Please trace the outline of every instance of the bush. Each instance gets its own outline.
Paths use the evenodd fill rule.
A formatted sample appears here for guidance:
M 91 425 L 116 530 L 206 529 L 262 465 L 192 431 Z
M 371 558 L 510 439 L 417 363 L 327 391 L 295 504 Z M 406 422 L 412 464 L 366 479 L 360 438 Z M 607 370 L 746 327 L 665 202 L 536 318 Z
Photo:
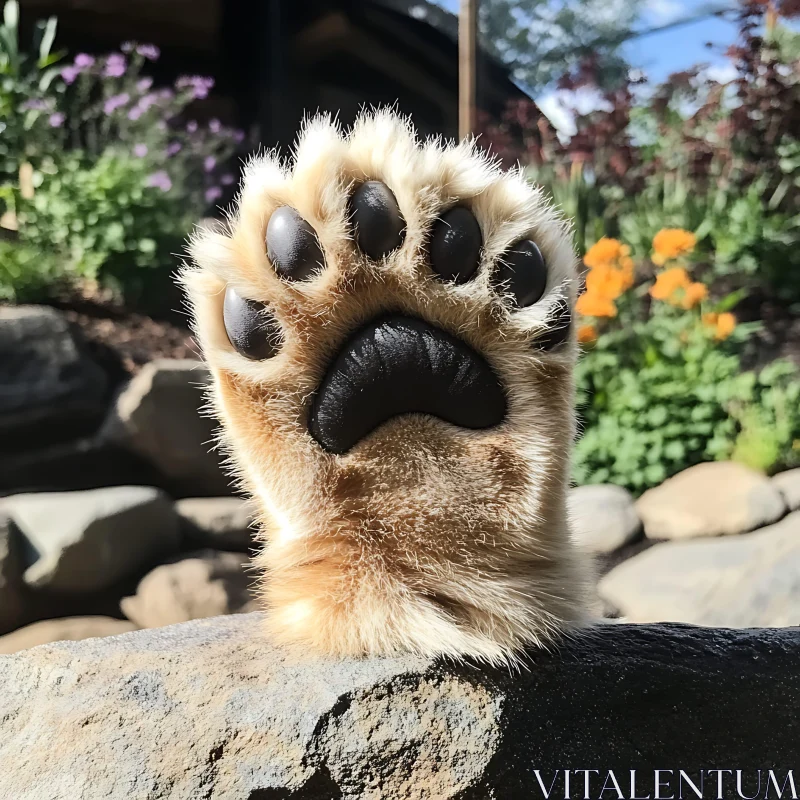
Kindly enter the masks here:
M 575 477 L 579 483 L 611 482 L 626 487 L 637 494 L 689 466 L 705 461 L 733 458 L 765 471 L 800 462 L 800 378 L 792 365 L 779 361 L 758 372 L 742 371 L 739 351 L 756 326 L 738 324 L 724 302 L 709 307 L 707 286 L 690 278 L 690 258 L 695 246 L 694 236 L 682 230 L 661 230 L 654 239 L 653 266 L 659 267 L 654 280 L 636 281 L 629 249 L 614 239 L 603 239 L 587 251 L 587 289 L 577 302 L 581 320 L 578 336 L 587 350 L 578 364 L 577 378 L 582 434 L 576 446 Z
M 129 301 L 137 299 L 156 274 L 165 286 L 174 257 L 191 228 L 236 180 L 228 165 L 245 135 L 212 119 L 206 126 L 186 117 L 192 103 L 207 96 L 214 83 L 211 78 L 192 76 L 181 77 L 170 87 L 155 88 L 142 69 L 161 55 L 155 46 L 126 43 L 121 51 L 98 57 L 78 53 L 72 63 L 56 70 L 49 52 L 55 32 L 55 20 L 46 23 L 47 36 L 39 49 L 46 54 L 37 60 L 18 54 L 14 1 L 6 5 L 7 22 L 0 37 L 0 70 L 6 69 L 12 79 L 0 83 L 0 107 L 7 109 L 13 135 L 3 140 L 0 169 L 0 224 L 17 232 L 15 240 L 2 245 L 0 271 L 0 298 L 38 300 L 86 281 L 101 283 Z

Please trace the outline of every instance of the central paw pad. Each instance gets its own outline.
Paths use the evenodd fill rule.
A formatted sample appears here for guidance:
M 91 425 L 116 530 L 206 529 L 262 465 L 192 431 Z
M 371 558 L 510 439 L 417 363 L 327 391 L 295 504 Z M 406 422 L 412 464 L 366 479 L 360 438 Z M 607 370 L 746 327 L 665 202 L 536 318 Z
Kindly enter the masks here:
M 391 652 L 406 649 L 427 653 L 472 654 L 499 662 L 526 644 L 547 639 L 579 618 L 580 583 L 565 528 L 564 490 L 572 435 L 572 368 L 575 355 L 571 319 L 576 284 L 575 259 L 567 229 L 542 195 L 517 172 L 505 173 L 469 144 L 419 143 L 407 123 L 386 111 L 363 117 L 345 137 L 327 118 L 308 123 L 290 166 L 269 155 L 251 162 L 227 233 L 204 229 L 192 243 L 193 265 L 182 274 L 193 306 L 197 334 L 214 378 L 210 396 L 240 483 L 256 497 L 263 516 L 265 595 L 272 634 L 340 654 Z

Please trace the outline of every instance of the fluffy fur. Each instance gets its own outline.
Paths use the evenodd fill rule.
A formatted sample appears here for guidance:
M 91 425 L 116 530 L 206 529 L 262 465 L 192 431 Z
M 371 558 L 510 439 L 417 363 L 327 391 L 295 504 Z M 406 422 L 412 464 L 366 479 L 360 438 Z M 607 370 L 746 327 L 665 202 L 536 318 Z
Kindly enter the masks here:
M 469 656 L 500 664 L 513 658 L 527 645 L 545 645 L 583 621 L 585 582 L 582 563 L 570 542 L 564 503 L 573 433 L 573 340 L 549 354 L 530 345 L 547 330 L 548 314 L 558 302 L 575 300 L 575 258 L 566 224 L 519 172 L 505 173 L 468 142 L 449 146 L 436 139 L 419 144 L 410 123 L 387 110 L 364 115 L 346 135 L 326 116 L 306 123 L 290 165 L 272 153 L 255 158 L 247 167 L 240 196 L 226 232 L 198 231 L 189 248 L 194 263 L 182 272 L 201 346 L 213 374 L 212 405 L 224 427 L 223 440 L 242 485 L 258 499 L 263 519 L 263 550 L 255 562 L 264 573 L 263 592 L 271 635 L 280 641 L 301 641 L 328 653 L 343 655 L 412 651 L 428 655 Z M 353 330 L 387 309 L 416 315 L 457 335 L 485 356 L 507 388 L 509 411 L 504 424 L 488 430 L 464 430 L 424 415 L 405 415 L 386 422 L 343 457 L 327 453 L 308 435 L 307 418 L 311 399 L 332 359 Z M 426 240 L 435 217 L 457 202 L 470 206 L 482 228 L 484 245 L 478 276 L 460 287 L 436 280 L 426 260 Z M 395 194 L 407 225 L 405 244 L 380 263 L 373 263 L 357 250 L 347 218 L 347 199 L 358 183 L 372 179 L 384 181 Z M 312 281 L 291 283 L 278 279 L 265 254 L 265 231 L 271 212 L 281 205 L 291 205 L 313 226 L 326 256 L 326 269 Z M 222 322 L 222 303 L 227 283 L 245 297 L 266 303 L 283 328 L 284 345 L 275 357 L 258 363 L 244 359 L 230 345 Z M 529 308 L 513 311 L 490 288 L 491 269 L 508 246 L 525 236 L 537 241 L 549 265 L 545 297 Z

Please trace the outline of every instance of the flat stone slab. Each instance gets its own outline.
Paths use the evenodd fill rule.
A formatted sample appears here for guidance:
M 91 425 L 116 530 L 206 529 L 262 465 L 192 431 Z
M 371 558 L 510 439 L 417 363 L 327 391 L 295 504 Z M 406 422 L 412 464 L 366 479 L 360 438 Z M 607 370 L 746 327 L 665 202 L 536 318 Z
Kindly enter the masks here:
M 556 778 L 554 797 L 564 796 L 563 769 L 618 769 L 627 783 L 631 767 L 650 772 L 639 795 L 653 794 L 653 769 L 712 770 L 737 766 L 777 770 L 795 768 L 800 730 L 800 629 L 732 631 L 673 626 L 602 625 L 561 646 L 559 653 L 535 652 L 524 670 L 495 670 L 413 657 L 333 660 L 273 647 L 263 636 L 260 614 L 216 618 L 107 638 L 47 645 L 0 659 L 0 796 L 24 800 L 94 798 L 159 800 L 298 798 L 479 799 L 541 797 L 535 770 L 547 786 Z
M 68 640 L 73 641 L 96 637 L 112 636 L 136 630 L 136 625 L 127 620 L 121 620 L 103 616 L 83 616 L 44 620 L 33 623 L 0 637 L 0 654 L 11 654 L 43 644 Z
M 670 621 L 713 626 L 748 627 L 800 625 L 800 510 L 775 524 L 752 533 L 732 537 L 708 538 L 658 544 L 620 564 L 603 577 L 597 588 L 601 598 L 628 620 L 634 622 Z
M 782 495 L 774 484 L 762 474 L 734 462 L 702 463 L 682 471 L 659 486 L 644 493 L 635 505 L 643 523 L 646 536 L 652 539 L 683 539 L 744 533 L 769 524 L 781 518 L 788 510 Z

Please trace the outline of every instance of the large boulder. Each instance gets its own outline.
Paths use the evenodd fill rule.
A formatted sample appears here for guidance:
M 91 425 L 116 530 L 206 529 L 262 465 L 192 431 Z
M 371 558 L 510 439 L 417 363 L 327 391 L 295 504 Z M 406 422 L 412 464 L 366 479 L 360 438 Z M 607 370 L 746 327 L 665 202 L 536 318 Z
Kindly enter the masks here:
M 176 502 L 175 506 L 180 519 L 184 539 L 191 547 L 200 549 L 207 548 L 245 552 L 253 548 L 255 544 L 254 514 L 255 509 L 251 501 L 236 497 L 200 497 L 183 499 Z
M 19 626 L 25 617 L 24 584 L 22 580 L 22 573 L 23 569 L 16 534 L 12 527 L 10 515 L 0 506 L 0 635 Z
M 75 641 L 89 638 L 110 636 L 128 632 L 136 629 L 136 625 L 129 621 L 100 616 L 88 616 L 46 620 L 33 623 L 6 635 L 0 637 L 0 654 L 11 654 L 40 645 L 60 641 Z
M 782 495 L 789 509 L 793 511 L 800 510 L 800 468 L 797 468 L 776 474 L 771 480 L 772 483 Z
M 10 516 L 14 527 L 24 538 L 26 559 L 24 579 L 29 586 L 53 591 L 85 593 L 102 589 L 131 574 L 159 557 L 170 554 L 178 548 L 179 524 L 172 502 L 162 491 L 151 487 L 122 486 L 84 491 L 16 495 L 3 499 L 3 507 Z
M 105 411 L 108 381 L 103 369 L 89 357 L 82 341 L 73 331 L 62 314 L 51 308 L 35 306 L 0 306 L 0 450 L 27 449 L 34 443 L 57 439 L 67 439 L 90 430 L 100 422 Z
M 774 484 L 762 474 L 734 462 L 713 462 L 693 466 L 671 478 L 661 485 L 644 493 L 637 503 L 637 511 L 643 522 L 646 536 L 652 539 L 676 539 L 744 533 L 778 520 L 787 510 L 783 497 Z
M 134 596 L 121 600 L 121 611 L 140 628 L 160 627 L 190 620 L 256 610 L 256 602 L 253 587 L 253 578 L 247 571 L 249 560 L 245 554 L 206 550 L 180 558 L 172 563 L 160 565 L 142 579 Z
M 662 797 L 678 796 L 678 769 L 716 789 L 716 770 L 739 766 L 746 772 L 745 793 L 752 797 L 753 768 L 772 769 L 780 786 L 796 763 L 800 726 L 800 629 L 732 631 L 669 626 L 604 625 L 551 651 L 532 653 L 524 670 L 493 669 L 414 656 L 338 660 L 275 647 L 264 638 L 260 614 L 223 617 L 109 638 L 52 644 L 0 658 L 0 796 L 24 800 L 71 800 L 81 797 L 168 799 L 255 800 L 259 798 L 405 800 L 545 797 L 552 782 L 552 797 L 564 797 L 564 770 L 571 770 L 572 797 L 583 796 L 583 779 L 590 780 L 590 797 L 618 795 L 601 791 L 611 769 L 628 792 L 631 768 L 638 768 L 636 797 L 658 796 L 653 784 L 659 779 Z M 733 796 L 728 772 L 723 796 Z
M 209 373 L 201 361 L 158 359 L 147 364 L 121 391 L 103 428 L 103 438 L 137 454 L 156 467 L 170 483 L 170 487 L 175 494 L 230 495 L 230 481 L 222 469 L 222 458 L 213 446 L 217 423 L 201 411 L 204 401 L 202 388 L 209 381 Z
M 621 487 L 610 485 L 588 485 L 572 489 L 568 496 L 568 509 L 572 530 L 579 547 L 590 553 L 607 554 L 640 537 L 642 532 L 642 525 L 635 508 L 633 498 L 627 490 Z
M 599 582 L 600 597 L 628 620 L 637 622 L 670 621 L 716 626 L 739 627 L 800 625 L 800 510 L 769 527 L 742 536 L 662 543 L 618 565 Z

